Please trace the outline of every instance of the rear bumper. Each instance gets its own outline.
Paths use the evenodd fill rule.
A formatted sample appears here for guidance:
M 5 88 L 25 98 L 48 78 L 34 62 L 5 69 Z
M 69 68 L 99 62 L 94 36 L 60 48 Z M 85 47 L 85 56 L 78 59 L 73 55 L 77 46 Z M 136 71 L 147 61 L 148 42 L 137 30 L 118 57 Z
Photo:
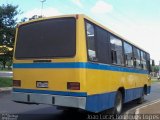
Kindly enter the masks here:
M 83 109 L 85 109 L 86 103 L 86 97 L 80 97 L 66 96 L 56 95 L 44 94 L 28 93 L 16 92 L 12 92 L 12 100 L 14 101 L 27 103 L 46 104 L 54 105 L 58 106 L 71 107 Z

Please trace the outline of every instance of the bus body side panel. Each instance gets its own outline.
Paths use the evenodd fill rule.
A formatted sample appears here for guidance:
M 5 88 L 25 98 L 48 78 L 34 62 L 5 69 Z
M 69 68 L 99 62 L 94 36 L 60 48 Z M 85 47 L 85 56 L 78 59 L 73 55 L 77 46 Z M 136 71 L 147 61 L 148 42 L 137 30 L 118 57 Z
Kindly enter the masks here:
M 145 84 L 147 87 L 147 92 L 149 95 L 150 91 L 151 82 L 148 75 L 148 71 L 134 68 L 129 68 L 121 66 L 115 65 L 111 65 L 100 63 L 96 61 L 91 61 L 93 62 L 88 62 L 86 74 L 86 86 L 87 95 L 88 95 L 86 99 L 86 110 L 94 112 L 98 112 L 114 107 L 114 103 L 116 94 L 119 88 L 124 88 L 124 103 L 135 99 L 141 97 L 144 86 Z M 86 17 L 86 19 L 98 26 L 105 29 L 105 27 L 104 27 L 92 20 Z M 106 29 L 108 31 L 114 35 L 118 36 L 123 39 L 123 38 L 118 35 L 110 30 Z
M 86 102 L 86 110 L 94 112 L 99 112 L 106 109 L 112 108 L 114 105 L 115 98 L 117 90 L 121 87 L 123 87 L 125 90 L 124 104 L 125 103 L 140 97 L 142 95 L 142 91 L 144 88 L 145 83 L 148 87 L 147 88 L 148 94 L 150 90 L 150 83 L 148 79 L 147 71 L 143 71 L 129 70 L 128 68 L 124 68 L 116 66 L 112 67 L 111 65 L 96 65 L 91 64 L 95 67 L 93 68 L 97 68 L 98 66 L 98 69 L 87 69 L 87 75 L 86 80 L 87 90 L 88 96 Z M 140 72 L 141 73 L 136 73 L 136 72 Z M 108 70 L 111 69 L 113 70 Z

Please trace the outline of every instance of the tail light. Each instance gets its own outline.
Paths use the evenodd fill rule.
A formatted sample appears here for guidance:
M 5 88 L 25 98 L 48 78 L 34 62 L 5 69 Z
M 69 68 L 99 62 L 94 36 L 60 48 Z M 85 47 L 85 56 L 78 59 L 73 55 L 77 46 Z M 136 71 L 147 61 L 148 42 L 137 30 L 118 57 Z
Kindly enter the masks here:
M 67 82 L 67 89 L 70 90 L 80 90 L 80 83 L 78 82 Z
M 13 86 L 16 87 L 20 87 L 21 85 L 21 80 L 13 80 Z

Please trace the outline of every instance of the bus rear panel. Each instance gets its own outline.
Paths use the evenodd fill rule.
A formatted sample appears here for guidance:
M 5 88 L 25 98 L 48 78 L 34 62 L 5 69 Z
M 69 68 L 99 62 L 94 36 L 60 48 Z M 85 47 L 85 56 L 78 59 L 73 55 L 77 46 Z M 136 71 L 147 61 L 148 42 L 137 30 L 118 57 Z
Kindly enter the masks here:
M 85 98 L 87 94 L 85 90 L 84 76 L 85 72 L 83 68 L 83 64 L 79 62 L 81 59 L 78 55 L 85 50 L 78 51 L 79 47 L 82 43 L 79 44 L 77 36 L 79 30 L 78 28 L 81 23 L 81 19 L 76 19 L 76 15 L 68 17 L 68 16 L 47 19 L 43 20 L 34 21 L 20 25 L 17 27 L 16 43 L 14 59 L 13 72 L 14 73 L 13 82 L 14 87 L 13 90 L 13 100 L 15 101 L 29 103 L 39 103 L 50 104 L 60 106 L 73 107 L 85 109 Z M 86 58 L 82 58 L 83 61 Z

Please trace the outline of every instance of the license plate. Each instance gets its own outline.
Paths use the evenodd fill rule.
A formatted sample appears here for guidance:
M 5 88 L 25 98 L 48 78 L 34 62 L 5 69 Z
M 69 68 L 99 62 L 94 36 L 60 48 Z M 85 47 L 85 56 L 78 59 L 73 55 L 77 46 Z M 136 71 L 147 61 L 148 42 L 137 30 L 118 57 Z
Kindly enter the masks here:
M 48 88 L 48 81 L 36 81 L 36 87 L 39 88 Z

